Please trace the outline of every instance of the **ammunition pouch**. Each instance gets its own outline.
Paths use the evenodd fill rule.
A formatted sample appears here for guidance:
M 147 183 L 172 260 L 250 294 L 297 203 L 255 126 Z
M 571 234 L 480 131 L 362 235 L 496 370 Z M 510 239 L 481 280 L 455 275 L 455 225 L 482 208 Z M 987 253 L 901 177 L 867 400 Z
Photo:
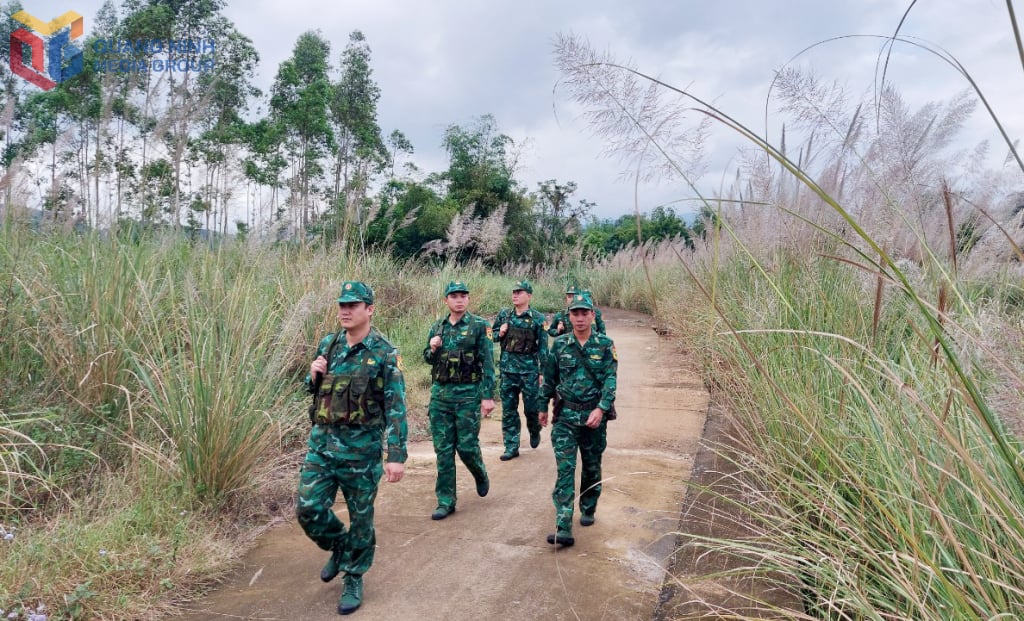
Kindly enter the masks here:
M 329 374 L 324 377 L 317 394 L 316 409 L 312 419 L 315 424 L 330 425 L 372 425 L 380 423 L 384 416 L 384 376 L 371 377 L 366 375 L 337 375 Z
M 510 325 L 502 341 L 504 352 L 520 354 L 533 354 L 537 352 L 539 348 L 535 331 L 531 329 L 519 327 L 511 327 Z
M 476 352 L 467 351 L 460 348 L 452 350 L 441 350 L 440 354 L 432 369 L 432 380 L 440 384 L 469 384 L 479 382 L 482 377 L 482 364 Z

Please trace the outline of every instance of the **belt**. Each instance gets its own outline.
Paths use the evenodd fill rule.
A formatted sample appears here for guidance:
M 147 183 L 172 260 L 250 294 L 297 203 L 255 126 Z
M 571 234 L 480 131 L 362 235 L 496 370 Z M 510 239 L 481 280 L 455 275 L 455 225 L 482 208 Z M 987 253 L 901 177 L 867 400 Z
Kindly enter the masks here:
M 599 404 L 600 400 L 599 398 L 583 403 L 579 403 L 562 398 L 562 407 L 577 410 L 593 410 Z
M 339 427 L 343 426 L 348 427 L 360 427 L 374 424 L 378 421 L 374 420 L 351 421 L 351 413 L 347 413 L 333 420 L 326 420 L 317 416 L 315 424 L 327 427 Z

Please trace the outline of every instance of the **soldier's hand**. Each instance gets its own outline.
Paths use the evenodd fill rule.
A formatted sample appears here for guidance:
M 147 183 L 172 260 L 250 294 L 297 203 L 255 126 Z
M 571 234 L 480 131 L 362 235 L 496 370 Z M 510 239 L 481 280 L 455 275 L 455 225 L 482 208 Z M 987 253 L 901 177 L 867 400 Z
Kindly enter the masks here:
M 586 426 L 593 429 L 598 427 L 601 423 L 603 418 L 604 412 L 599 408 L 594 408 L 588 417 L 586 422 Z
M 538 413 L 538 420 L 542 428 L 547 426 L 548 422 L 548 412 L 544 411 Z
M 565 327 L 563 322 L 559 321 L 557 328 L 558 333 L 559 332 L 563 332 L 565 331 Z
M 311 378 L 315 378 L 317 374 L 322 374 L 326 373 L 327 365 L 327 359 L 323 356 L 319 356 L 310 364 L 310 374 Z
M 440 336 L 434 336 L 429 340 L 429 345 L 432 351 L 436 351 L 442 344 L 442 340 Z
M 392 483 L 397 483 L 404 477 L 404 464 L 389 462 L 385 464 L 384 470 L 387 482 Z
M 484 417 L 490 417 L 491 412 L 493 412 L 496 406 L 494 399 L 484 399 L 481 403 L 481 411 Z
M 508 323 L 505 323 L 500 326 L 499 333 L 499 337 L 503 337 L 506 333 L 508 329 Z

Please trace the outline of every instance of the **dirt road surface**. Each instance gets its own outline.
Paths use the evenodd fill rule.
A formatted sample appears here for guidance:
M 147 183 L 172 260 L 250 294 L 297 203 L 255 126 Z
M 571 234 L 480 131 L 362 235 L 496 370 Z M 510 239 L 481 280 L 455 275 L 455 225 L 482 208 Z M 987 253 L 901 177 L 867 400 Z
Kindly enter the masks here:
M 649 620 L 655 610 L 667 560 L 674 547 L 682 503 L 707 410 L 707 396 L 697 377 L 684 371 L 669 342 L 657 337 L 647 316 L 609 309 L 605 314 L 609 334 L 616 344 L 619 361 L 617 420 L 609 424 L 608 446 L 603 459 L 604 483 L 594 525 L 586 528 L 574 524 L 575 546 L 558 550 L 544 541 L 554 529 L 554 510 L 551 499 L 556 470 L 547 427 L 538 450 L 524 445 L 519 458 L 503 463 L 499 416 L 482 421 L 481 443 L 492 486 L 488 497 L 478 498 L 469 472 L 458 462 L 458 510 L 446 520 L 433 522 L 435 466 L 431 442 L 410 443 L 405 479 L 397 484 L 382 483 L 376 504 L 377 550 L 374 564 L 366 575 L 363 606 L 349 618 L 364 620 L 466 620 L 470 619 Z M 187 620 L 334 620 L 342 585 L 341 577 L 326 585 L 317 576 L 326 558 L 293 521 L 269 531 L 216 591 L 188 606 Z M 347 524 L 344 504 L 340 498 L 335 508 Z

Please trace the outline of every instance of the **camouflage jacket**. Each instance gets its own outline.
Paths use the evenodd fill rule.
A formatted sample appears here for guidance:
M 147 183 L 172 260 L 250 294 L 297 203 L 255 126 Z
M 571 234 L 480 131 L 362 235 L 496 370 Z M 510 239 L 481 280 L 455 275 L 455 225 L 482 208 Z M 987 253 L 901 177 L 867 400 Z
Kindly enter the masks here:
M 568 310 L 564 309 L 555 313 L 547 331 L 550 336 L 554 337 L 573 332 L 569 318 Z M 592 329 L 599 334 L 606 334 L 606 328 L 603 320 L 601 310 L 595 307 L 595 318 L 592 324 Z M 559 332 L 558 325 L 561 321 L 563 325 L 564 329 Z
M 485 319 L 467 312 L 453 325 L 449 320 L 450 314 L 436 321 L 431 328 L 423 354 L 424 360 L 433 366 L 431 397 L 454 402 L 493 399 L 495 386 L 494 367 L 494 355 L 489 326 Z M 435 352 L 431 351 L 429 340 L 435 336 L 442 336 L 442 345 Z
M 554 339 L 544 364 L 543 381 L 540 392 L 542 411 L 548 410 L 548 401 L 554 397 L 556 390 L 563 399 L 580 404 L 596 402 L 596 406 L 607 412 L 615 401 L 617 382 L 617 357 L 613 341 L 605 335 L 593 332 L 582 348 L 572 332 Z
M 327 375 L 358 375 L 370 377 L 369 383 L 382 389 L 376 393 L 383 395 L 383 401 L 378 404 L 383 414 L 376 424 L 343 426 L 345 433 L 338 433 L 342 453 L 363 454 L 380 447 L 386 433 L 387 461 L 401 463 L 406 462 L 408 432 L 405 393 L 405 383 L 397 350 L 376 328 L 371 327 L 370 332 L 362 341 L 350 347 L 346 342 L 344 331 L 328 335 L 321 340 L 314 357 L 327 356 L 334 338 L 338 339 L 327 365 Z M 308 374 L 305 380 L 307 390 L 311 393 L 315 392 L 314 382 Z
M 500 357 L 499 368 L 504 373 L 535 374 L 540 371 L 541 362 L 547 355 L 548 347 L 544 313 L 528 308 L 523 315 L 517 315 L 514 308 L 505 308 L 500 310 L 492 325 L 492 338 L 501 345 L 502 352 Z M 504 337 L 499 336 L 501 326 L 506 323 L 510 326 Z

